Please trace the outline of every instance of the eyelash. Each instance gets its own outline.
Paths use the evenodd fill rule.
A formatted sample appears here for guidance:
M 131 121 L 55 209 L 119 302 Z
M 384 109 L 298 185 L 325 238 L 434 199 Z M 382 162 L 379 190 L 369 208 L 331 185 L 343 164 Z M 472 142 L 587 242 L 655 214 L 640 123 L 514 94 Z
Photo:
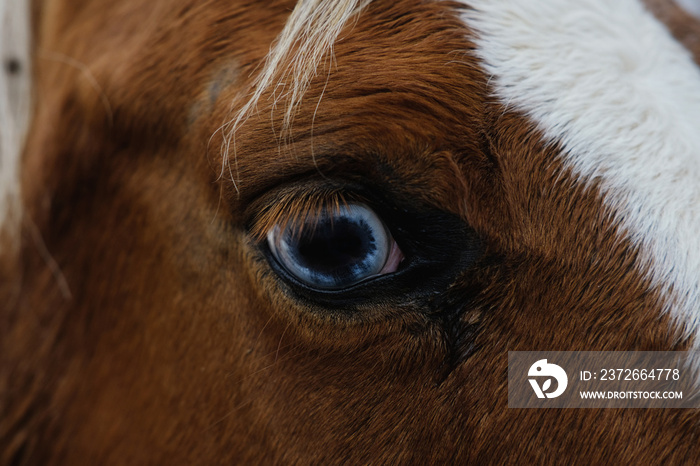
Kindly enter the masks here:
M 325 210 L 337 210 L 342 206 L 347 206 L 351 201 L 364 202 L 360 197 L 350 196 L 340 190 L 331 188 L 326 188 L 299 192 L 286 189 L 278 195 L 272 198 L 259 210 L 253 219 L 250 230 L 251 235 L 258 241 L 263 241 L 275 227 L 284 229 L 290 224 L 303 224 L 314 220 Z

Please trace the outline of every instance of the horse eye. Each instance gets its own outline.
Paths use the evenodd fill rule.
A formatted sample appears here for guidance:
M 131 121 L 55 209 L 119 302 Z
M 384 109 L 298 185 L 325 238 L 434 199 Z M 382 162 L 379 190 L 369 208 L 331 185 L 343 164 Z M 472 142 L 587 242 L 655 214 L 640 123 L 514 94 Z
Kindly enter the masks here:
M 278 225 L 267 234 L 268 245 L 275 258 L 284 269 L 301 282 L 313 288 L 323 290 L 340 290 L 376 276 L 394 272 L 403 258 L 402 254 L 387 228 L 377 215 L 365 205 L 352 204 L 338 208 L 325 209 L 312 220 L 301 224 L 292 222 L 282 230 Z

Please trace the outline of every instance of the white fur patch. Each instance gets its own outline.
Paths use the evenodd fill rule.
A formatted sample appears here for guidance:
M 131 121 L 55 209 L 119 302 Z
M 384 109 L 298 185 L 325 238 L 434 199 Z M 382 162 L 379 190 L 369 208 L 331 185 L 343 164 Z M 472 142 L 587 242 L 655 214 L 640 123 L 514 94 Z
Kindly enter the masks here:
M 472 9 L 463 12 L 463 19 L 469 28 L 477 33 L 477 52 L 501 101 L 529 116 L 549 139 L 563 145 L 562 159 L 584 182 L 596 179 L 601 182 L 606 203 L 617 213 L 617 219 L 640 249 L 654 283 L 670 298 L 667 310 L 688 336 L 697 336 L 700 325 L 700 72 L 689 54 L 637 0 L 463 0 Z M 700 349 L 700 338 L 694 338 L 695 347 Z
M 29 120 L 30 108 L 29 96 L 30 92 L 29 26 L 29 2 L 22 0 L 3 0 L 0 4 L 0 58 L 1 62 L 0 73 L 0 226 L 7 233 L 16 234 L 19 226 L 19 161 Z M 12 224 L 8 224 L 11 213 Z
M 699 18 L 700 18 L 700 0 L 675 0 L 677 4 L 689 13 Z

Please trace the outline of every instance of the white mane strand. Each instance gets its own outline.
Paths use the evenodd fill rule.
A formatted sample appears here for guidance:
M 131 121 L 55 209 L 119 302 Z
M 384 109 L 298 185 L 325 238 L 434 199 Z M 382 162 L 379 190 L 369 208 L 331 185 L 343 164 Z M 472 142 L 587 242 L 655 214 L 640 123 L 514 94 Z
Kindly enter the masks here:
M 253 84 L 254 92 L 232 120 L 224 125 L 224 138 L 222 174 L 228 165 L 231 146 L 234 142 L 235 132 L 247 119 L 258 104 L 263 94 L 273 89 L 273 110 L 281 99 L 286 100 L 282 130 L 283 134 L 291 128 L 296 108 L 300 103 L 312 79 L 316 76 L 320 63 L 330 55 L 332 60 L 333 46 L 345 25 L 368 5 L 372 0 L 300 0 L 292 12 L 283 30 L 271 48 L 263 67 Z

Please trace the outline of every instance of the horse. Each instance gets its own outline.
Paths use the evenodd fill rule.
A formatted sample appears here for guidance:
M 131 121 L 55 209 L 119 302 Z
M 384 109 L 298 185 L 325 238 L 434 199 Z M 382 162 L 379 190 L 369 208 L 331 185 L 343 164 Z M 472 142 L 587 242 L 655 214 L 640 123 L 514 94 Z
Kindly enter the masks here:
M 508 351 L 696 351 L 700 326 L 700 133 L 700 24 L 688 5 L 654 0 L 501 0 L 418 0 L 122 1 L 11 0 L 3 2 L 0 125 L 2 141 L 2 233 L 0 237 L 0 463 L 5 464 L 523 464 L 695 464 L 700 456 L 700 417 L 695 409 L 521 409 L 508 407 Z

